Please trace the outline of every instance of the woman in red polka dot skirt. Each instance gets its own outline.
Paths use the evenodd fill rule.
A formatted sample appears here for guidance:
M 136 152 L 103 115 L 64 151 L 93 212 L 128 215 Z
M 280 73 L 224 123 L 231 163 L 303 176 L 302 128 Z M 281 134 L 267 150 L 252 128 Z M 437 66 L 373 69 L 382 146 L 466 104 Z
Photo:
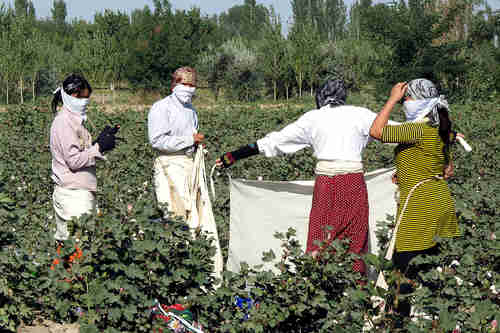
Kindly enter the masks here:
M 216 161 L 217 165 L 227 168 L 240 159 L 261 153 L 268 157 L 293 153 L 307 147 L 312 148 L 318 161 L 315 169 L 316 177 L 308 233 L 307 252 L 315 254 L 319 251 L 318 242 L 339 239 L 349 239 L 351 253 L 362 254 L 367 253 L 368 239 L 368 196 L 363 174 L 362 151 L 371 139 L 369 132 L 372 123 L 376 117 L 375 113 L 365 108 L 345 105 L 347 94 L 344 82 L 338 79 L 328 81 L 316 91 L 317 109 L 308 112 L 278 132 L 272 132 L 256 142 L 224 154 Z M 352 269 L 365 275 L 366 270 L 364 262 L 359 259 Z

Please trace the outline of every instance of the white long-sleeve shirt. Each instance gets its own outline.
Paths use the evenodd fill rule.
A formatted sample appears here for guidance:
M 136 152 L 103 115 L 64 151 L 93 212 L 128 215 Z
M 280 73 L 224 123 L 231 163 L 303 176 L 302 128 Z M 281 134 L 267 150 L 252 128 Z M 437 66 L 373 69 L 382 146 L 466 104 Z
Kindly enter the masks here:
M 162 152 L 169 153 L 174 153 L 186 149 L 188 153 L 193 150 L 194 141 L 193 134 L 197 133 L 198 127 L 198 119 L 197 114 L 192 105 L 182 105 L 177 98 L 172 94 L 154 104 L 151 109 L 148 115 L 148 133 L 149 141 L 154 148 Z
M 369 134 L 371 126 L 377 114 L 365 108 L 346 105 L 333 107 L 327 106 L 320 109 L 307 112 L 296 121 L 277 132 L 270 133 L 263 138 L 257 141 L 259 152 L 268 157 L 292 153 L 307 147 L 312 147 L 316 159 L 325 160 L 362 161 L 362 150 L 372 138 Z

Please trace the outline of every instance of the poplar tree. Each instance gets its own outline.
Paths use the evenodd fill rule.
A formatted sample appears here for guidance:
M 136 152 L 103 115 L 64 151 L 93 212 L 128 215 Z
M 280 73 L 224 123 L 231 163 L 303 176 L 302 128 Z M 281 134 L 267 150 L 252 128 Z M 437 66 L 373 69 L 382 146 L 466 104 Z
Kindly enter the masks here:
M 278 83 L 283 74 L 283 67 L 287 65 L 284 60 L 286 51 L 285 44 L 286 42 L 281 32 L 282 28 L 281 20 L 275 13 L 273 8 L 271 8 L 271 13 L 269 21 L 264 27 L 263 32 L 263 40 L 260 49 L 260 53 L 262 61 L 262 70 L 265 76 L 271 80 L 273 87 L 273 96 L 275 101 L 277 99 L 278 87 Z
M 64 0 L 54 0 L 52 10 L 51 8 L 52 19 L 58 28 L 63 27 L 66 25 L 67 12 L 67 8 L 66 3 Z

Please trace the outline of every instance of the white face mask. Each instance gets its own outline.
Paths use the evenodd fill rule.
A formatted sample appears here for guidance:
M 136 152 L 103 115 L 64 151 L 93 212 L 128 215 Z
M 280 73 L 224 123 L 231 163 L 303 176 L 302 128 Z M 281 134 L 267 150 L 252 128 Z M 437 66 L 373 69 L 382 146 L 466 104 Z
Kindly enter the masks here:
M 173 90 L 173 93 L 182 104 L 191 104 L 192 102 L 193 97 L 195 93 L 196 88 L 180 84 L 177 84 Z
M 403 110 L 405 115 L 408 122 L 414 122 L 419 120 L 425 117 L 430 111 L 428 107 L 429 105 L 429 100 L 421 99 L 423 100 L 417 100 L 405 101 L 403 104 Z
M 89 98 L 77 98 L 67 94 L 64 90 L 64 89 L 61 88 L 61 94 L 63 102 L 63 105 L 72 112 L 79 114 L 85 121 L 86 119 L 86 113 L 89 102 Z

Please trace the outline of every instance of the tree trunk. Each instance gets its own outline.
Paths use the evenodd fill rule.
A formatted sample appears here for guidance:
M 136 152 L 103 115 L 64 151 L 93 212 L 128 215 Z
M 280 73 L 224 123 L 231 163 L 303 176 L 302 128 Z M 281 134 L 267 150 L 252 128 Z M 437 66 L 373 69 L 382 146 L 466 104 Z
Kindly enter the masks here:
M 35 71 L 32 81 L 32 88 L 33 104 L 36 100 L 36 88 L 35 90 L 36 84 L 37 74 Z
M 24 88 L 24 80 L 21 76 L 20 81 L 20 92 L 21 104 L 24 104 L 24 96 L 23 92 Z
M 7 78 L 6 83 L 6 103 L 8 106 L 9 102 L 9 81 Z
M 112 104 L 114 104 L 115 100 L 115 84 L 113 80 L 112 80 L 110 84 L 110 89 L 112 93 Z
M 299 89 L 299 98 L 302 98 L 302 81 L 303 81 L 302 77 L 302 73 L 299 73 L 298 87 Z
M 278 100 L 277 99 L 277 80 L 273 80 L 274 96 L 274 101 Z
M 286 99 L 288 102 L 289 98 L 289 85 L 286 85 Z

